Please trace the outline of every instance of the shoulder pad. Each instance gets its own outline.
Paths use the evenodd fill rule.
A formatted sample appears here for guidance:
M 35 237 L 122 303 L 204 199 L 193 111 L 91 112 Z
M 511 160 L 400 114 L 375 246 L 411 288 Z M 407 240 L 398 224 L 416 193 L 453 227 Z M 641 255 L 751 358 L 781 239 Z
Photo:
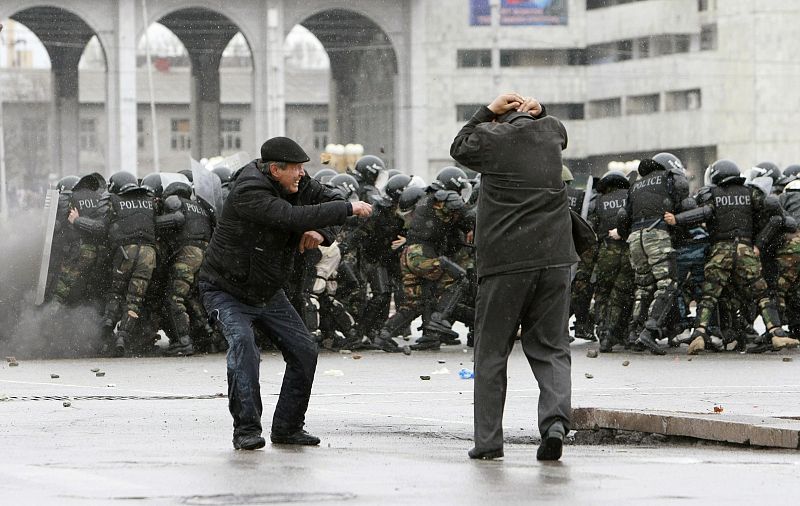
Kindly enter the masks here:
M 713 197 L 712 193 L 713 187 L 711 186 L 705 186 L 700 189 L 696 197 L 697 205 L 701 206 L 711 201 Z
M 693 199 L 695 198 L 688 197 L 681 202 L 681 209 L 685 211 L 685 210 L 689 210 L 694 209 L 698 207 L 697 200 Z
M 182 207 L 182 203 L 180 199 L 177 195 L 171 195 L 165 199 L 164 199 L 163 203 L 164 211 L 168 213 L 174 212 L 180 210 Z
M 685 175 L 681 171 L 673 169 L 670 169 L 669 172 L 672 175 L 674 191 L 678 201 L 681 201 L 689 195 L 689 182 Z
M 769 195 L 764 198 L 763 205 L 764 210 L 770 213 L 779 212 L 781 211 L 781 207 L 779 199 L 776 195 Z

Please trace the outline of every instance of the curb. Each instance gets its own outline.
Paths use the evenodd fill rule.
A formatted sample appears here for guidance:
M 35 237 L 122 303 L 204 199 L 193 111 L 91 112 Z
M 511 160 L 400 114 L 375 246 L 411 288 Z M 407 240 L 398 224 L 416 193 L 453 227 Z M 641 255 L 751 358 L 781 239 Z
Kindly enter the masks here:
M 688 413 L 661 411 L 641 411 L 594 408 L 575 408 L 572 412 L 572 430 L 613 429 L 684 437 L 762 447 L 800 449 L 800 420 L 773 417 L 745 416 L 718 414 Z

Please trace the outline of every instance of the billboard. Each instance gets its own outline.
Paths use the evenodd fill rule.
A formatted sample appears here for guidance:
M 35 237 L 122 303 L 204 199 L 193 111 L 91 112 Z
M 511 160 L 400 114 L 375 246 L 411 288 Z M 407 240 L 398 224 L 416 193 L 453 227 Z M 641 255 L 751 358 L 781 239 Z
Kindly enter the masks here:
M 566 25 L 568 20 L 567 11 L 568 0 L 500 0 L 500 24 L 508 26 L 555 25 Z M 475 26 L 487 26 L 491 24 L 491 15 L 490 0 L 470 0 L 470 25 Z

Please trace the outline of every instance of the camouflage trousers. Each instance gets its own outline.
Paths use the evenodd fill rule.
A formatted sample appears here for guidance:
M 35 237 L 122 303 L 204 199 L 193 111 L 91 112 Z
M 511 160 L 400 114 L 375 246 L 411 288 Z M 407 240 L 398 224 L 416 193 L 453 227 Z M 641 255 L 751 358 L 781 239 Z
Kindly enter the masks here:
M 413 244 L 405 248 L 400 258 L 404 297 L 397 309 L 418 313 L 422 312 L 422 308 L 427 300 L 433 298 L 432 303 L 436 303 L 436 295 L 426 293 L 426 288 L 430 287 L 431 282 L 435 282 L 436 288 L 435 292 L 439 293 L 454 283 L 454 279 L 442 269 L 438 256 L 434 255 L 420 244 Z M 468 261 L 468 257 L 460 255 L 452 260 L 462 266 Z
M 660 317 L 668 312 L 665 307 L 672 304 L 677 286 L 677 264 L 676 253 L 672 246 L 671 237 L 667 231 L 657 228 L 649 230 L 642 229 L 631 232 L 627 241 L 629 246 L 630 262 L 634 275 L 635 292 L 630 331 L 637 333 L 643 329 L 649 316 L 656 313 Z
M 106 325 L 113 328 L 114 324 L 119 320 L 121 331 L 130 332 L 137 321 L 141 311 L 153 271 L 156 265 L 156 250 L 152 245 L 133 245 L 119 246 L 114 253 L 110 298 L 105 308 L 104 319 Z
M 775 303 L 770 300 L 767 285 L 761 274 L 761 262 L 751 245 L 733 241 L 712 243 L 704 271 L 704 281 L 702 287 L 702 298 L 698 306 L 696 327 L 708 328 L 715 308 L 721 295 L 726 288 L 730 288 L 733 293 L 737 293 L 742 301 L 756 300 L 767 331 L 781 324 Z
M 627 329 L 633 303 L 634 287 L 634 276 L 629 257 L 629 249 L 627 244 L 621 241 L 609 241 L 603 243 L 599 250 L 594 270 L 594 297 L 595 301 L 594 310 L 595 320 L 600 334 L 610 336 L 621 336 Z
M 591 301 L 593 296 L 594 286 L 592 282 L 592 276 L 596 262 L 598 249 L 596 246 L 586 250 L 581 254 L 571 286 L 570 313 L 575 315 L 576 319 L 576 325 L 588 325 L 589 323 Z
M 777 301 L 781 311 L 793 332 L 800 328 L 800 232 L 786 235 L 783 246 L 777 251 L 777 260 L 779 267 L 779 275 L 777 283 Z
M 81 242 L 77 249 L 77 253 L 74 257 L 65 259 L 60 269 L 53 292 L 53 299 L 57 302 L 62 304 L 66 303 L 69 299 L 73 289 L 82 276 L 86 276 L 92 269 L 96 262 L 98 254 L 98 247 L 94 244 Z
M 177 249 L 171 258 L 169 269 L 169 280 L 167 290 L 168 315 L 171 328 L 177 338 L 190 335 L 190 318 L 187 309 L 188 303 L 195 281 L 195 277 L 201 266 L 204 256 L 204 248 L 192 245 L 183 245 Z

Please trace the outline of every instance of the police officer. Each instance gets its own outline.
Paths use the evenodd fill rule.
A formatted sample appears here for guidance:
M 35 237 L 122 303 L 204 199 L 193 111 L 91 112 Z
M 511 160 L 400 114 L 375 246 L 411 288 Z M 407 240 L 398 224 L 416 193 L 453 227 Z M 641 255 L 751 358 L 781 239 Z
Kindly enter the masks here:
M 96 281 L 98 270 L 96 266 L 98 255 L 103 249 L 103 237 L 94 236 L 68 222 L 65 215 L 63 225 L 66 239 L 69 244 L 69 253 L 62 263 L 53 292 L 53 301 L 58 304 L 64 304 L 69 301 L 75 287 L 83 276 L 85 285 L 87 275 L 90 281 Z M 68 193 L 66 202 L 69 209 L 75 209 L 79 215 L 89 219 L 97 219 L 100 200 L 106 185 L 105 180 L 101 174 L 93 173 L 80 178 Z M 77 298 L 83 301 L 83 296 Z
M 785 226 L 788 220 L 795 225 L 800 222 L 800 181 L 795 173 L 794 178 L 787 183 L 780 197 L 780 202 L 785 215 L 780 218 L 784 223 L 777 251 L 777 262 L 779 266 L 778 293 L 778 301 L 787 324 L 792 338 L 800 338 L 800 232 Z M 792 167 L 785 169 L 784 174 Z
M 613 170 L 608 172 L 599 180 L 597 189 L 601 193 L 590 206 L 589 220 L 600 239 L 600 244 L 594 269 L 594 292 L 595 300 L 594 311 L 601 352 L 610 352 L 615 344 L 625 344 L 625 335 L 632 307 L 633 291 L 633 273 L 630 262 L 628 245 L 617 232 L 617 219 L 619 211 L 625 207 L 630 183 L 626 176 L 620 171 Z
M 570 313 L 575 316 L 574 337 L 595 342 L 593 325 L 591 321 L 591 302 L 593 297 L 594 287 L 592 280 L 592 275 L 597 257 L 598 247 L 592 247 L 583 252 L 576 267 L 571 289 Z M 567 186 L 567 196 L 570 209 L 577 214 L 581 215 L 586 195 L 585 190 L 573 186 L 574 180 L 573 174 L 565 164 L 562 168 L 562 179 Z
M 665 354 L 654 339 L 665 336 L 667 319 L 672 311 L 678 286 L 676 254 L 672 244 L 671 230 L 664 220 L 664 213 L 680 212 L 683 200 L 689 195 L 689 186 L 681 160 L 669 153 L 659 153 L 652 158 L 641 160 L 638 169 L 640 178 L 630 187 L 625 209 L 620 212 L 619 232 L 622 237 L 627 237 L 636 288 L 632 320 L 628 340 L 649 349 L 653 354 Z
M 678 214 L 665 213 L 664 220 L 671 225 L 689 225 L 703 221 L 708 224 L 711 246 L 705 269 L 702 299 L 698 307 L 695 328 L 688 350 L 688 354 L 694 354 L 711 344 L 708 329 L 714 308 L 723 290 L 731 285 L 748 300 L 756 300 L 768 334 L 767 340 L 758 347 L 760 351 L 767 345 L 773 349 L 797 346 L 798 341 L 788 338 L 781 327 L 780 318 L 776 302 L 770 298 L 766 283 L 761 275 L 761 267 L 758 257 L 758 247 L 754 247 L 753 241 L 758 231 L 755 226 L 759 215 L 766 217 L 780 216 L 780 208 L 776 197 L 767 196 L 743 184 L 745 180 L 734 162 L 722 159 L 713 163 L 710 170 L 712 186 L 701 197 L 701 207 Z
M 356 162 L 352 172 L 358 183 L 358 198 L 363 201 L 368 202 L 372 202 L 372 198 L 380 197 L 381 188 L 386 182 L 388 178 L 388 173 L 385 164 L 381 158 L 373 155 L 366 155 L 359 158 Z
M 163 205 L 165 213 L 182 213 L 184 220 L 183 225 L 167 237 L 168 281 L 166 297 L 167 312 L 171 331 L 169 348 L 165 351 L 167 355 L 190 355 L 194 353 L 189 314 L 187 310 L 188 301 L 195 283 L 195 278 L 204 258 L 204 253 L 211 238 L 215 221 L 214 209 L 202 199 L 192 199 L 192 189 L 188 180 L 177 179 L 167 184 L 163 191 Z
M 303 164 L 310 159 L 297 143 L 287 137 L 274 137 L 261 146 L 261 156 L 241 169 L 235 177 L 204 259 L 199 276 L 201 297 L 208 313 L 221 327 L 229 346 L 227 356 L 229 407 L 233 420 L 233 445 L 235 449 L 254 450 L 264 446 L 261 422 L 262 408 L 259 379 L 259 354 L 253 330 L 254 324 L 265 329 L 286 360 L 286 369 L 272 422 L 271 441 L 276 444 L 317 445 L 321 441 L 303 429 L 317 362 L 318 346 L 282 290 L 292 270 L 295 254 L 333 241 L 333 235 L 321 229 L 342 224 L 351 215 L 367 216 L 372 207 L 364 202 L 328 201 L 328 194 L 320 183 L 304 174 Z

